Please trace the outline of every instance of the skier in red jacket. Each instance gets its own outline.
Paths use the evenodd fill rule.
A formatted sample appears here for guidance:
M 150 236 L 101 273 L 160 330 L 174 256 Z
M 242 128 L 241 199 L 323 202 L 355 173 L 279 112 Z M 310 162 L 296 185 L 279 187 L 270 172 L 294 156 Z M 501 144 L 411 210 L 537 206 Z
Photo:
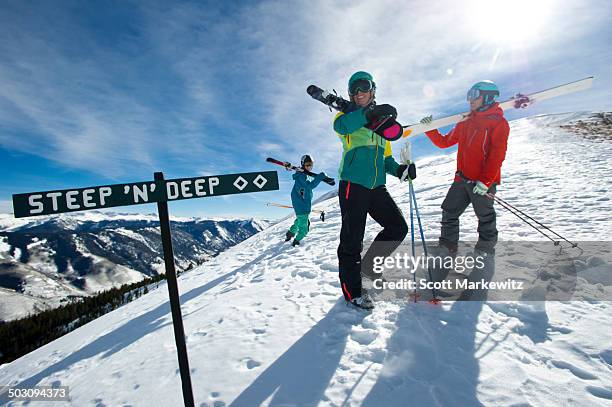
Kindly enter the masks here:
M 492 81 L 481 81 L 472 86 L 468 92 L 467 97 L 471 112 L 465 119 L 457 124 L 449 134 L 443 135 L 437 130 L 429 131 L 425 133 L 435 145 L 441 148 L 446 148 L 458 144 L 456 176 L 441 206 L 443 210 L 441 226 L 440 245 L 445 247 L 452 253 L 456 253 L 459 239 L 459 217 L 471 202 L 478 220 L 479 238 L 475 250 L 486 253 L 493 253 L 498 234 L 496 227 L 496 215 L 492 200 L 485 195 L 489 192 L 495 193 L 496 185 L 500 184 L 501 167 L 505 157 L 509 132 L 509 126 L 496 100 L 500 94 L 497 87 Z M 425 124 L 432 122 L 432 115 L 420 120 Z

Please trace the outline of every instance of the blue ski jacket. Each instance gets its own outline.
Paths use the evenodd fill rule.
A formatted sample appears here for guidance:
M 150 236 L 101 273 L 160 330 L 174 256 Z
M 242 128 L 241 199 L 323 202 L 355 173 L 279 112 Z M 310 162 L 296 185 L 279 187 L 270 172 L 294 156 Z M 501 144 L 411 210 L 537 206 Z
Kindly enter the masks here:
M 318 186 L 319 184 L 327 175 L 323 172 L 316 175 L 312 181 L 309 181 L 307 175 L 301 172 L 297 172 L 292 176 L 295 182 L 291 192 L 291 198 L 293 207 L 296 215 L 308 214 L 311 212 L 312 200 L 313 195 L 312 190 Z

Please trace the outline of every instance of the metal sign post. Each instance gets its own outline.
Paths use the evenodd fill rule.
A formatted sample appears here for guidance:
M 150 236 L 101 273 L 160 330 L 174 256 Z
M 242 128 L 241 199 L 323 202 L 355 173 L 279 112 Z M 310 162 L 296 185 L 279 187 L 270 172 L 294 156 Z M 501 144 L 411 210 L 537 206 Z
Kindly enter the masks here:
M 153 181 L 73 189 L 20 194 L 13 194 L 14 216 L 17 218 L 140 204 L 157 202 L 162 243 L 177 353 L 182 384 L 183 398 L 186 407 L 194 407 L 194 402 L 180 301 L 173 251 L 168 206 L 169 201 L 234 194 L 279 190 L 278 175 L 276 171 L 257 172 L 165 180 L 162 172 L 155 172 Z

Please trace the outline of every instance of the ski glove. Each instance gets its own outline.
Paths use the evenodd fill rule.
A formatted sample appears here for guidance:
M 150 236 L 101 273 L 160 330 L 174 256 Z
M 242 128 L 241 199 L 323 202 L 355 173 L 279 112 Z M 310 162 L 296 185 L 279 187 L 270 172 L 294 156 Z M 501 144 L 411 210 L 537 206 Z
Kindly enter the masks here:
M 406 181 L 407 179 L 414 180 L 416 177 L 416 167 L 414 163 L 409 163 L 411 164 L 403 164 L 399 165 L 397 170 L 396 175 L 400 180 L 401 181 Z
M 376 104 L 371 104 L 365 108 L 365 116 L 369 123 L 377 122 L 386 117 L 391 117 L 394 121 L 397 116 L 397 110 L 392 106 L 388 104 L 374 105 Z
M 480 195 L 485 195 L 488 191 L 489 188 L 483 183 L 481 181 L 477 181 L 475 186 L 473 190 L 473 193 Z
M 401 151 L 400 155 L 401 159 L 402 164 L 409 164 L 412 162 L 411 147 L 411 143 L 409 140 L 404 146 Z
M 420 120 L 420 123 L 425 125 L 430 124 L 433 120 L 433 119 L 432 115 L 430 115 L 425 117 Z

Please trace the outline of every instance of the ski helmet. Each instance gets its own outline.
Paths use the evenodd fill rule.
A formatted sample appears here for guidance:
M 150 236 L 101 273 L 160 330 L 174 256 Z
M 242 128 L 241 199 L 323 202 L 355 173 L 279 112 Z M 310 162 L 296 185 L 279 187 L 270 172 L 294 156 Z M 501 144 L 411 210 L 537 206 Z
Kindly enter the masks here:
M 362 91 L 366 92 L 371 91 L 375 91 L 376 87 L 375 83 L 371 74 L 367 72 L 363 71 L 358 71 L 353 74 L 350 78 L 348 82 L 348 92 L 350 96 L 356 95 L 358 91 Z
M 313 162 L 313 161 L 310 155 L 306 154 L 301 157 L 301 167 L 304 168 L 306 164 L 310 163 L 311 165 Z
M 489 80 L 485 80 L 478 82 L 471 87 L 467 94 L 467 100 L 470 101 L 476 99 L 481 96 L 483 96 L 483 106 L 489 106 L 495 102 L 500 93 L 498 88 L 496 84 Z

